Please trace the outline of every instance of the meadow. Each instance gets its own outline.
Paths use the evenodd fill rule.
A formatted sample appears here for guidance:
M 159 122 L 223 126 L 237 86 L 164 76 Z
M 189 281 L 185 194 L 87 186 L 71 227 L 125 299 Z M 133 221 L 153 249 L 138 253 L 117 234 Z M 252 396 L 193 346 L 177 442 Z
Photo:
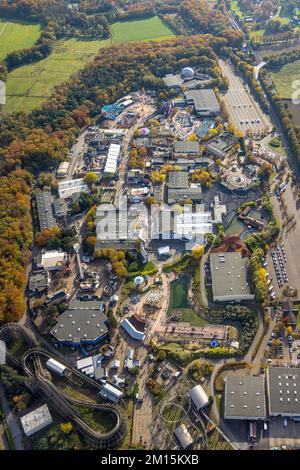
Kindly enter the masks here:
M 5 111 L 11 112 L 16 111 L 21 111 L 28 112 L 41 106 L 41 104 L 51 96 L 54 87 L 68 80 L 71 75 L 79 71 L 86 63 L 90 62 L 97 53 L 101 46 L 105 47 L 107 41 L 80 41 L 73 39 L 57 42 L 53 52 L 49 57 L 38 62 L 17 68 L 8 75 Z
M 117 22 L 113 24 L 111 28 L 112 32 L 112 43 L 116 44 L 135 41 L 146 41 L 155 40 L 157 41 L 169 38 L 174 37 L 174 33 L 162 22 L 160 18 L 156 17 L 153 17 L 148 19 L 123 22 Z
M 54 87 L 68 80 L 72 74 L 77 72 L 93 59 L 99 50 L 112 44 L 117 44 L 136 41 L 163 40 L 174 36 L 174 33 L 168 28 L 164 24 L 157 16 L 146 20 L 131 21 L 114 23 L 112 26 L 112 35 L 110 39 L 104 41 L 99 40 L 87 41 L 72 39 L 58 41 L 52 54 L 48 57 L 36 63 L 23 66 L 16 69 L 8 75 L 7 89 L 5 111 L 10 112 L 20 111 L 29 112 L 41 106 L 51 95 Z
M 39 24 L 30 24 L 19 22 L 9 22 L 0 19 L 0 60 L 4 59 L 8 53 L 19 50 L 32 47 L 38 39 L 41 32 L 41 28 Z
M 300 60 L 293 62 L 288 64 L 284 66 L 278 71 L 271 73 L 271 77 L 275 85 L 276 90 L 278 95 L 282 98 L 291 100 L 292 94 L 296 91 L 292 87 L 293 81 L 300 81 Z M 300 95 L 298 92 L 297 98 L 300 99 Z M 299 89 L 299 85 L 297 88 Z

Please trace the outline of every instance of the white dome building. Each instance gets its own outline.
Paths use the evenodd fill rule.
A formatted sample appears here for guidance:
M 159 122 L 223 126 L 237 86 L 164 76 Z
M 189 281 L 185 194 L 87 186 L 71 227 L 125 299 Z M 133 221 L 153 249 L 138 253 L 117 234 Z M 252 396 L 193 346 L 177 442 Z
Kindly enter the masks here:
M 189 396 L 191 399 L 196 409 L 199 410 L 208 405 L 209 401 L 208 397 L 201 385 L 196 385 L 196 386 L 192 388 L 189 392 Z
M 134 282 L 135 286 L 139 287 L 143 285 L 144 283 L 144 278 L 141 276 L 137 276 L 134 278 Z
M 194 78 L 195 74 L 194 69 L 189 67 L 186 67 L 182 69 L 181 74 L 181 78 L 184 79 L 190 79 Z

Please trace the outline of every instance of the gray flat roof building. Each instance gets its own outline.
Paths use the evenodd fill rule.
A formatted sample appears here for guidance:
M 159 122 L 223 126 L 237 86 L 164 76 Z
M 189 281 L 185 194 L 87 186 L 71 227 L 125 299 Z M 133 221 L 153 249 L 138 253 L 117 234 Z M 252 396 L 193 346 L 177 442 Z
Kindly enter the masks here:
M 171 171 L 173 172 L 169 172 L 168 179 L 168 187 L 171 188 L 189 188 L 188 173 L 187 171 Z
M 53 206 L 54 204 L 54 212 L 57 218 L 58 217 L 66 217 L 68 213 L 68 208 L 67 204 L 65 200 L 61 198 L 55 198 L 54 201 Z
M 198 141 L 176 141 L 174 147 L 174 153 L 177 154 L 200 154 L 199 143 Z
M 270 416 L 275 416 L 300 417 L 300 368 L 290 367 L 268 367 L 266 377 L 268 397 L 269 407 L 269 412 Z
M 224 380 L 225 385 L 224 392 L 224 419 L 249 420 L 257 420 L 266 418 L 266 402 L 264 377 L 244 376 L 227 376 Z
M 180 89 L 184 81 L 183 80 L 180 75 L 181 74 L 168 74 L 163 77 L 163 80 L 165 84 L 168 88 L 173 88 Z
M 245 300 L 253 300 L 255 296 L 251 291 L 249 272 L 249 259 L 245 257 L 244 259 L 239 252 L 229 252 L 225 253 L 210 253 L 210 261 L 213 295 L 213 300 L 222 302 L 227 301 L 234 301 L 239 302 Z
M 108 329 L 106 324 L 107 318 L 101 310 L 102 302 L 92 301 L 71 301 L 67 310 L 59 316 L 57 324 L 51 329 L 51 333 L 59 343 L 72 346 L 78 346 L 98 343 L 103 338 L 107 335 Z
M 202 195 L 201 185 L 195 185 L 189 186 L 189 182 L 188 177 L 189 173 L 186 171 L 175 171 L 169 173 L 168 178 L 168 185 L 167 189 L 168 193 L 168 203 L 172 204 L 177 202 L 191 199 L 192 200 L 200 200 Z
M 39 222 L 40 230 L 49 229 L 54 228 L 57 224 L 53 214 L 52 207 L 52 197 L 50 191 L 42 191 L 37 193 L 36 194 L 36 202 Z
M 196 112 L 201 115 L 211 115 L 218 114 L 221 112 L 219 103 L 217 99 L 216 95 L 213 89 L 197 89 L 195 90 L 189 90 L 185 92 L 185 97 L 188 103 L 193 105 Z
M 198 186 L 193 186 L 186 188 L 169 188 L 168 191 L 168 204 L 171 204 L 187 200 L 198 201 L 200 201 L 202 196 L 202 190 L 200 185 Z
M 29 295 L 35 295 L 47 292 L 49 285 L 50 281 L 48 272 L 44 271 L 35 271 L 30 274 L 29 279 Z

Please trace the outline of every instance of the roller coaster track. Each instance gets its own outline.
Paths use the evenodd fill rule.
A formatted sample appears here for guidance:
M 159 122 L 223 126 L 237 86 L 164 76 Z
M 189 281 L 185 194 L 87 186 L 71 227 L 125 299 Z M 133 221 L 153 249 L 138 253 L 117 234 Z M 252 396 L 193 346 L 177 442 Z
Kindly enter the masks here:
M 126 424 L 122 410 L 119 406 L 107 403 L 101 404 L 92 402 L 88 400 L 79 400 L 66 395 L 62 390 L 58 389 L 54 383 L 48 378 L 43 367 L 41 357 L 48 359 L 54 355 L 37 347 L 36 341 L 18 324 L 12 323 L 0 327 L 0 339 L 5 341 L 12 335 L 16 335 L 22 338 L 26 342 L 28 349 L 22 357 L 21 360 L 15 357 L 8 351 L 6 355 L 7 362 L 22 369 L 27 377 L 28 385 L 36 388 L 46 396 L 52 403 L 55 409 L 66 419 L 71 420 L 75 427 L 83 436 L 89 445 L 96 449 L 103 449 L 112 448 L 118 446 L 121 442 L 126 433 Z M 116 423 L 113 429 L 107 432 L 103 432 L 97 431 L 90 427 L 82 418 L 78 409 L 78 405 L 88 408 L 109 413 L 115 417 Z M 101 385 L 83 374 L 59 358 L 59 362 L 64 364 L 67 369 L 67 372 L 71 373 L 82 383 L 87 383 L 99 392 L 102 389 Z

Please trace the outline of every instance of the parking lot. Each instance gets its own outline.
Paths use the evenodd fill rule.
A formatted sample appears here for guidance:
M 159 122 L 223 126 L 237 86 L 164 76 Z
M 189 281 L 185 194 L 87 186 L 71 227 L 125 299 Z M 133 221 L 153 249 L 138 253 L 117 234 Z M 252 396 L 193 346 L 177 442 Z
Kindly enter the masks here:
M 271 131 L 271 123 L 269 117 L 264 113 L 263 113 L 258 104 L 245 86 L 241 78 L 237 76 L 233 69 L 233 67 L 224 61 L 220 60 L 219 64 L 223 74 L 227 79 L 229 83 L 229 87 L 224 96 L 225 104 L 230 116 L 230 119 L 236 128 L 246 133 L 251 133 L 254 135 L 259 135 L 266 134 Z
M 283 292 L 284 288 L 291 285 L 289 275 L 289 257 L 288 257 L 284 242 L 281 242 L 280 244 L 269 252 L 267 256 L 266 265 L 264 266 L 268 273 L 269 293 L 271 300 L 273 300 L 277 297 L 281 297 Z
M 285 338 L 284 330 L 275 325 L 273 330 L 267 342 L 265 350 L 269 363 L 273 359 L 279 359 L 288 363 L 292 357 L 293 349 L 293 340 L 291 335 L 287 335 Z
M 276 277 L 276 282 L 273 278 L 273 283 L 277 282 L 279 289 L 285 284 L 289 284 L 288 283 L 287 267 L 288 261 L 285 250 L 284 242 L 282 242 L 277 248 L 271 251 L 271 254 L 272 262 Z M 270 286 L 274 285 L 271 283 L 271 279 L 269 279 Z
M 277 418 L 271 418 L 268 424 L 268 431 L 262 431 L 260 436 L 260 440 L 256 443 L 254 448 L 257 450 L 273 449 L 275 450 L 292 448 L 300 446 L 300 422 L 294 422 L 289 418 L 276 417 Z

